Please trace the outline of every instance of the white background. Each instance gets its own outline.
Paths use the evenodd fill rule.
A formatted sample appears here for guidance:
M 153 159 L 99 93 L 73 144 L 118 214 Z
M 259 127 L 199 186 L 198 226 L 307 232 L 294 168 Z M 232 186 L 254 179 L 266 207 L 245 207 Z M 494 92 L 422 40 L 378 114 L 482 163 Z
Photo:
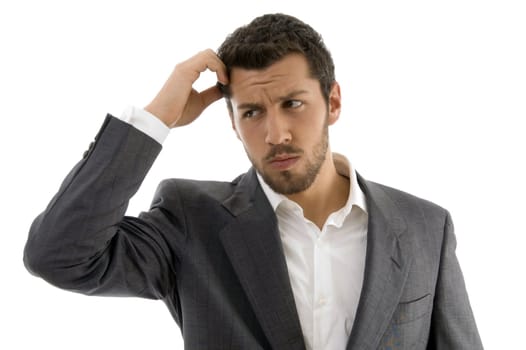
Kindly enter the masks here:
M 57 289 L 27 273 L 22 264 L 22 251 L 31 221 L 45 206 L 70 168 L 79 160 L 108 112 L 118 115 L 129 104 L 144 106 L 160 88 L 175 64 L 208 47 L 216 49 L 230 31 L 265 12 L 285 12 L 299 17 L 321 32 L 335 59 L 337 78 L 342 85 L 343 109 L 340 121 L 331 128 L 332 150 L 346 153 L 363 177 L 396 187 L 441 204 L 452 212 L 458 239 L 458 253 L 482 338 L 487 349 L 525 349 L 523 339 L 526 309 L 525 260 L 525 180 L 526 56 L 526 13 L 523 1 L 498 0 L 384 1 L 314 2 L 268 1 L 43 1 L 1 1 L 0 10 L 1 211 L 2 223 L 0 265 L 0 349 L 182 349 L 181 334 L 162 302 L 133 299 L 87 297 Z M 157 162 L 129 206 L 129 215 L 147 209 L 158 181 L 169 176 L 229 180 L 250 166 L 240 145 L 230 128 L 224 102 L 214 104 L 198 121 L 186 128 L 172 131 Z

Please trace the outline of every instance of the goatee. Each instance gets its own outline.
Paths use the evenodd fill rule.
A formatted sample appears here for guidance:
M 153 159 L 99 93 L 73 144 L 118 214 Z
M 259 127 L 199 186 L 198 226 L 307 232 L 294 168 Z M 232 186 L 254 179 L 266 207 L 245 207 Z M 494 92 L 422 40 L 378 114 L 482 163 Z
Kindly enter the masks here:
M 321 139 L 314 147 L 311 154 L 306 154 L 304 150 L 298 148 L 291 145 L 286 145 L 282 144 L 273 146 L 263 159 L 263 164 L 267 163 L 269 159 L 274 157 L 279 154 L 288 154 L 301 155 L 305 163 L 305 169 L 296 171 L 288 170 L 281 171 L 276 174 L 270 174 L 263 169 L 258 167 L 256 163 L 251 159 L 252 163 L 265 181 L 271 189 L 280 194 L 289 195 L 302 192 L 309 188 L 315 180 L 326 158 L 328 147 L 328 126 L 326 125 L 323 130 Z

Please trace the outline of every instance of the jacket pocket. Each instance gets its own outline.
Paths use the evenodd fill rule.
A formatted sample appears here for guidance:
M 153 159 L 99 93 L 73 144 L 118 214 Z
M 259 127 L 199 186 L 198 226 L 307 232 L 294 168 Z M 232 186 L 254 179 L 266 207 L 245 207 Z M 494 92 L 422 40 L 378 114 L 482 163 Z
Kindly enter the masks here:
M 425 349 L 429 332 L 430 320 L 430 316 L 432 308 L 433 297 L 430 293 L 419 298 L 409 301 L 399 303 L 393 315 L 390 323 L 377 349 L 388 350 L 415 350 Z
M 419 298 L 411 301 L 399 303 L 395 312 L 393 316 L 392 323 L 395 324 L 402 324 L 410 322 L 420 318 L 425 315 L 431 310 L 432 302 L 432 294 L 427 294 Z

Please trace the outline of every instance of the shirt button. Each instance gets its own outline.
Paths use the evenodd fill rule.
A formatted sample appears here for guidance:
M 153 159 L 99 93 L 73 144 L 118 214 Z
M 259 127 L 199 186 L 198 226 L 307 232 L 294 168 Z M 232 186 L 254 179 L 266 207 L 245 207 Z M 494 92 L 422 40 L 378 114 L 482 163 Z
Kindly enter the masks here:
M 318 300 L 318 306 L 323 306 L 327 304 L 327 298 L 323 297 L 320 297 Z

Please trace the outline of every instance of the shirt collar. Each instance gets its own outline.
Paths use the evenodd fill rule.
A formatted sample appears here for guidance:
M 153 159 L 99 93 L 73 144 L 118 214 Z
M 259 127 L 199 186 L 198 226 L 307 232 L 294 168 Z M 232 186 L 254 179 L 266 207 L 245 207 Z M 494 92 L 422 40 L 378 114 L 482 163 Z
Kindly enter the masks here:
M 336 170 L 339 174 L 349 179 L 350 183 L 350 189 L 348 198 L 345 206 L 338 211 L 336 216 L 334 219 L 336 225 L 340 226 L 344 219 L 350 212 L 353 206 L 357 206 L 365 213 L 367 213 L 367 209 L 365 196 L 358 183 L 356 173 L 348 159 L 344 156 L 338 153 L 333 153 L 333 159 Z M 269 186 L 263 179 L 259 173 L 257 173 L 257 177 L 260 184 L 274 211 L 276 211 L 280 204 L 285 201 L 291 202 L 287 197 L 272 190 Z

